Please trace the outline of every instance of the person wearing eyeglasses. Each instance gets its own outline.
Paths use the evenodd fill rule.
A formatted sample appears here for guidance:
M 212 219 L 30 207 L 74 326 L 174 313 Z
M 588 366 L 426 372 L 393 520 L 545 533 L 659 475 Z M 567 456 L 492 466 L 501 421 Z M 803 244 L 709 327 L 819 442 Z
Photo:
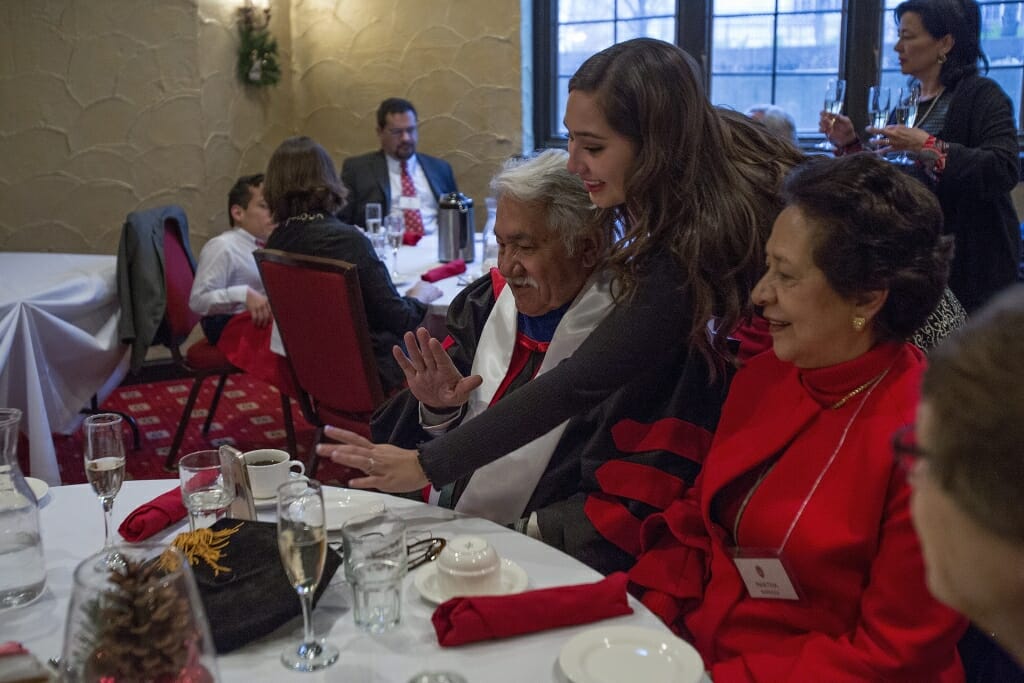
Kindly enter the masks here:
M 377 111 L 377 134 L 381 146 L 379 150 L 346 159 L 342 164 L 341 180 L 349 191 L 349 202 L 338 215 L 343 222 L 360 226 L 365 225 L 365 208 L 367 203 L 379 203 L 385 216 L 393 211 L 400 210 L 405 221 L 406 231 L 432 233 L 436 230 L 439 198 L 445 194 L 458 191 L 454 174 L 450 164 L 442 159 L 417 152 L 418 136 L 418 123 L 416 110 L 410 101 L 399 98 L 388 98 L 381 103 Z
M 905 474 L 892 459 L 889 436 L 914 418 L 925 355 L 905 339 L 924 321 L 943 293 L 951 254 L 950 238 L 941 236 L 942 217 L 938 202 L 925 187 L 871 154 L 808 162 L 791 173 L 782 190 L 786 205 L 775 222 L 766 247 L 767 271 L 753 289 L 752 300 L 769 324 L 773 347 L 740 367 L 732 383 L 713 442 L 697 480 L 685 496 L 643 523 L 642 554 L 629 575 L 646 605 L 697 647 L 715 683 L 762 681 L 964 681 L 956 646 L 967 621 L 932 597 L 926 585 L 921 550 L 910 519 L 910 490 Z
M 905 457 L 911 488 L 910 510 L 923 550 L 928 587 L 939 600 L 964 614 L 1024 666 L 1024 496 L 1021 491 L 1024 472 L 1021 426 L 1024 422 L 1024 354 L 1020 348 L 1024 330 L 1024 286 L 1017 285 L 996 297 L 961 329 L 932 352 L 923 382 L 921 402 L 917 410 L 916 437 L 907 429 L 894 438 L 895 451 Z M 991 673 L 985 680 L 1024 680 L 1024 674 L 1018 667 L 1011 672 Z M 989 652 L 987 667 L 1000 656 Z M 983 639 L 974 646 L 985 647 Z

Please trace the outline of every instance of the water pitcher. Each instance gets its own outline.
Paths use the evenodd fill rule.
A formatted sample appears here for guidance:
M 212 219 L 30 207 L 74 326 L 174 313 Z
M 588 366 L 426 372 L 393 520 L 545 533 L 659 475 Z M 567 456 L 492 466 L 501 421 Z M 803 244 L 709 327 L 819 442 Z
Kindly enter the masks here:
M 21 411 L 16 409 L 0 408 L 0 609 L 18 606 L 31 602 L 43 592 L 46 576 L 41 537 L 39 513 L 36 498 L 21 472 L 16 455 L 16 448 Z

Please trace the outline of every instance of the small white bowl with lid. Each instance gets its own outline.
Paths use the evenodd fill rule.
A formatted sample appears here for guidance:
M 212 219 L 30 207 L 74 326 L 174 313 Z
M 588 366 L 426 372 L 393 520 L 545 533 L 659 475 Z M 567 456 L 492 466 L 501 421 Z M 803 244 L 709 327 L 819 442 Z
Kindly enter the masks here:
M 462 596 L 492 595 L 502 592 L 502 583 L 501 579 L 502 563 L 494 548 L 483 538 L 475 536 L 460 536 L 449 541 L 441 552 L 437 562 L 437 578 L 439 591 L 447 598 Z

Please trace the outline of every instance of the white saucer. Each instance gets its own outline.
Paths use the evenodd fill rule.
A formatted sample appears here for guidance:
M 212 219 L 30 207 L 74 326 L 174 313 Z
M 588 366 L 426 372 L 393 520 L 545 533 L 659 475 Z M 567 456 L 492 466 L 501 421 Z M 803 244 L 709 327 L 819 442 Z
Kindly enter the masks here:
M 254 496 L 253 502 L 256 509 L 268 509 L 276 507 L 277 499 L 276 495 L 275 497 L 263 498 L 255 498 Z
M 379 495 L 362 490 L 342 488 L 325 488 L 323 493 L 325 509 L 325 526 L 330 531 L 340 530 L 343 524 L 352 518 L 364 514 L 379 513 L 385 511 L 385 505 Z
M 444 602 L 449 598 L 441 593 L 438 585 L 436 562 L 431 562 L 418 569 L 414 575 L 414 584 L 422 597 L 430 603 L 437 604 Z M 505 595 L 523 592 L 528 586 L 528 575 L 519 565 L 509 559 L 501 558 L 501 591 L 493 595 Z
M 25 477 L 26 481 L 33 492 L 38 502 L 42 501 L 44 497 L 48 494 L 49 488 L 48 484 L 44 481 L 40 479 L 32 477 Z
M 611 683 L 628 680 L 643 681 L 647 683 L 698 683 L 703 678 L 704 668 L 701 657 L 692 646 L 668 632 L 632 626 L 606 626 L 588 630 L 570 639 L 562 648 L 558 661 L 561 670 L 572 683 Z

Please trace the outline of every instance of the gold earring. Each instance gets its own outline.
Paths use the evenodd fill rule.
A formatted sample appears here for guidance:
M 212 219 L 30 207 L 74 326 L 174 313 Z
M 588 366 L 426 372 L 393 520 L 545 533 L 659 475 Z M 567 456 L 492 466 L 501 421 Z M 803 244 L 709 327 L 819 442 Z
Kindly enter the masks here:
M 866 323 L 866 319 L 862 316 L 857 315 L 853 317 L 852 322 L 853 329 L 857 332 L 861 332 L 864 328 Z
M 946 54 L 944 53 L 939 53 L 937 58 L 937 62 L 940 64 L 944 64 L 947 60 Z

